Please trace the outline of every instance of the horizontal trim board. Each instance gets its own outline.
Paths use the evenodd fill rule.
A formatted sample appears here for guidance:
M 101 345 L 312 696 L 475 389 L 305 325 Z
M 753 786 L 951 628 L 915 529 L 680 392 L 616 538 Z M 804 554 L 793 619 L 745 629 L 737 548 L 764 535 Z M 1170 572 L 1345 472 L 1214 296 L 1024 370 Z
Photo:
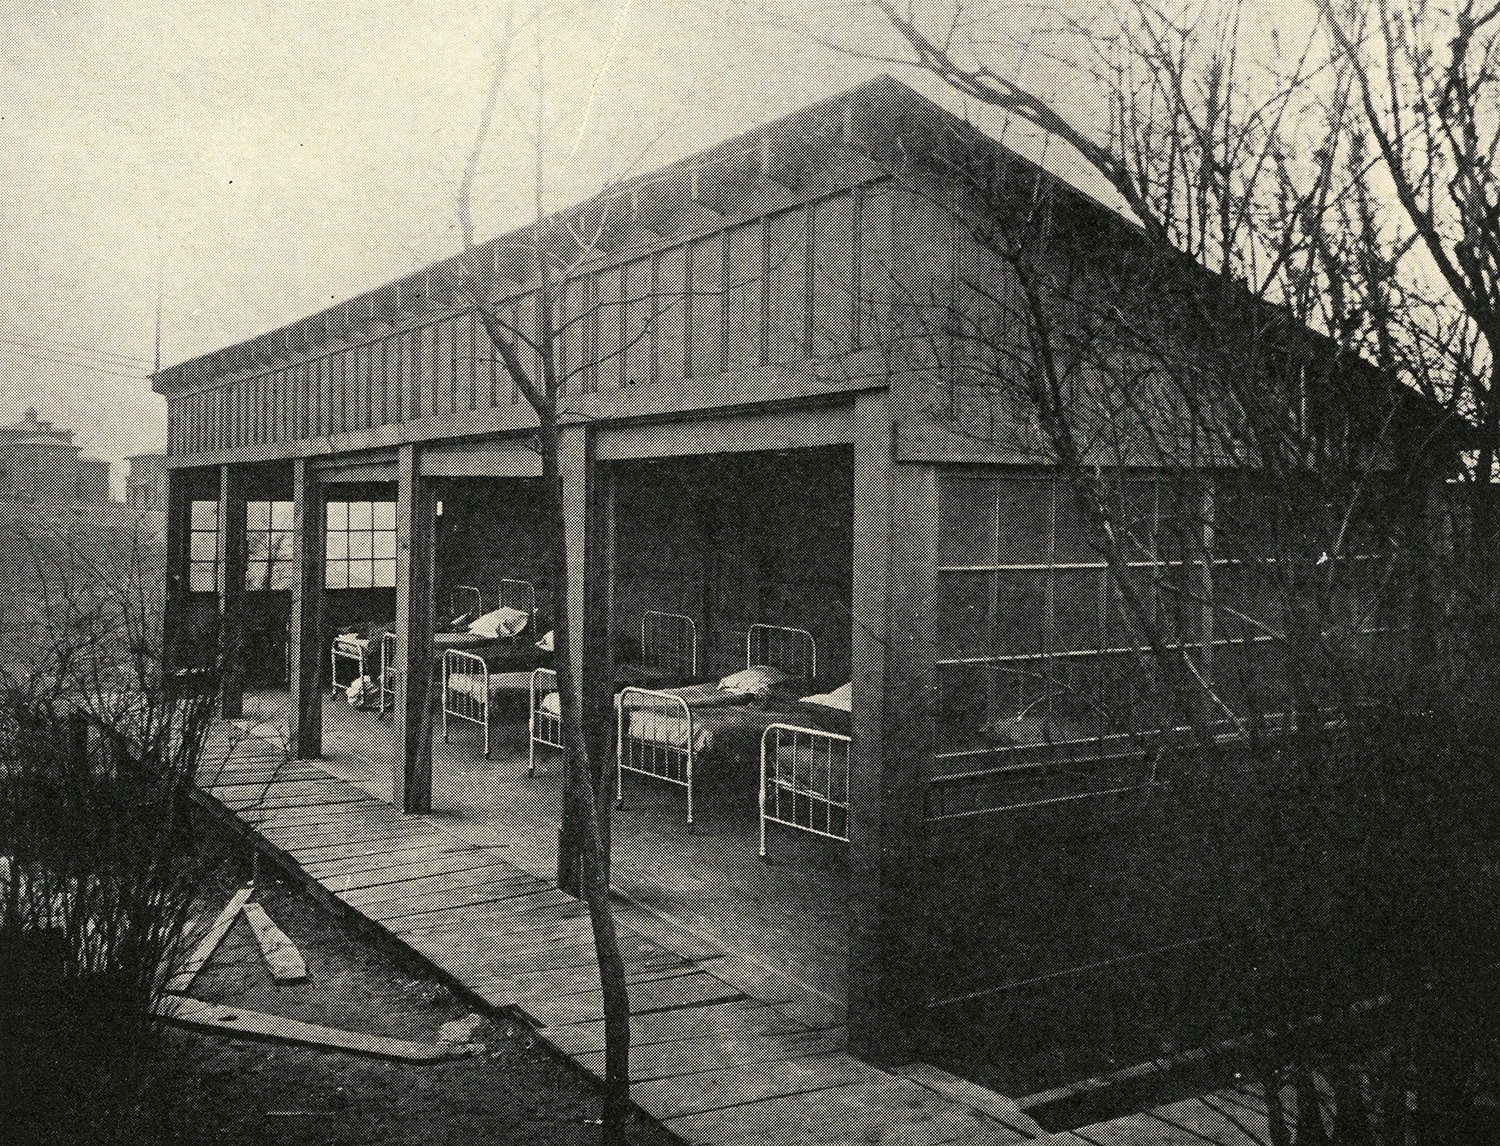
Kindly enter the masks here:
M 445 443 L 436 443 L 419 452 L 419 472 L 426 477 L 454 477 L 537 478 L 542 476 L 541 457 L 536 451 L 512 442 L 459 447 Z
M 800 409 L 624 426 L 602 426 L 596 434 L 596 457 L 606 461 L 707 455 L 719 453 L 793 449 L 853 444 L 858 428 L 852 404 L 822 409 Z

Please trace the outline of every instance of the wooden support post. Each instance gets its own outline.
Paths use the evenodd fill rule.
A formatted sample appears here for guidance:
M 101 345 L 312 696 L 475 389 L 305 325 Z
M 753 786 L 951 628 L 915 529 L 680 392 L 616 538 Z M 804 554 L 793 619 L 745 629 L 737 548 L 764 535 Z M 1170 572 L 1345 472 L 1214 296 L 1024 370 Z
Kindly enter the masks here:
M 183 636 L 183 602 L 189 586 L 188 545 L 190 505 L 184 471 L 168 469 L 166 473 L 165 576 L 162 607 L 162 663 L 164 673 L 169 676 L 182 667 L 178 653 Z
M 421 477 L 416 446 L 408 444 L 400 446 L 397 477 L 396 716 L 393 791 L 395 801 L 406 814 L 425 814 L 431 812 L 432 782 L 433 627 L 434 623 L 435 502 L 430 481 Z
M 932 468 L 895 465 L 892 426 L 883 393 L 872 393 L 855 399 L 859 430 L 854 449 L 852 693 L 852 730 L 855 754 L 851 771 L 850 932 L 848 1021 L 851 1045 L 876 1062 L 906 1061 L 919 1049 L 928 991 L 923 948 L 927 927 L 924 885 L 926 785 L 933 740 L 933 662 L 929 630 L 935 578 L 936 478 Z
M 219 506 L 218 511 L 220 699 L 220 711 L 225 718 L 237 718 L 243 715 L 244 669 L 246 654 L 243 600 L 246 572 L 246 514 L 243 473 L 233 465 L 220 465 L 219 470 Z
M 560 467 L 565 509 L 564 527 L 568 548 L 570 596 L 567 602 L 554 602 L 554 609 L 568 609 L 573 669 L 581 697 L 585 732 L 597 798 L 608 804 L 612 771 L 612 675 L 610 556 L 613 523 L 608 481 L 599 477 L 591 432 L 584 426 L 565 426 L 559 430 Z M 559 830 L 558 885 L 571 894 L 579 894 L 579 825 L 572 823 L 567 801 Z
M 290 752 L 295 759 L 315 759 L 322 756 L 322 727 L 323 705 L 321 671 L 324 661 L 321 630 L 324 588 L 324 524 L 322 492 L 316 474 L 305 458 L 293 460 L 293 560 L 294 570 L 289 637 L 291 643 L 290 712 Z

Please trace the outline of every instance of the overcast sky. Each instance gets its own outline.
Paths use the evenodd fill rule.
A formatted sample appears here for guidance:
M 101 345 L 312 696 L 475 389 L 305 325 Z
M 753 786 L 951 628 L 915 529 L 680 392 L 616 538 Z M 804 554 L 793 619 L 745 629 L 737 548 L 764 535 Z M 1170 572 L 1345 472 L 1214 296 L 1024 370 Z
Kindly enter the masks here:
M 162 362 L 169 365 L 291 321 L 456 252 L 453 197 L 494 60 L 498 4 L 471 0 L 306 0 L 296 4 L 263 0 L 123 0 L 57 4 L 0 0 L 6 33 L 0 77 L 0 291 L 0 423 L 18 420 L 27 404 L 76 433 L 87 452 L 111 460 L 121 489 L 124 456 L 165 444 L 165 404 L 149 390 L 158 281 L 162 283 Z M 545 76 L 557 207 L 582 198 L 645 152 L 647 170 L 861 82 L 888 67 L 838 56 L 793 37 L 726 23 L 696 5 L 659 0 L 602 0 L 555 49 Z M 530 208 L 532 157 L 508 120 L 499 128 L 476 200 L 481 239 L 525 221 Z M 508 85 L 518 103 L 528 99 L 535 78 L 518 70 Z M 777 0 L 793 10 L 817 13 L 815 0 Z M 898 71 L 897 75 L 957 108 L 956 101 Z

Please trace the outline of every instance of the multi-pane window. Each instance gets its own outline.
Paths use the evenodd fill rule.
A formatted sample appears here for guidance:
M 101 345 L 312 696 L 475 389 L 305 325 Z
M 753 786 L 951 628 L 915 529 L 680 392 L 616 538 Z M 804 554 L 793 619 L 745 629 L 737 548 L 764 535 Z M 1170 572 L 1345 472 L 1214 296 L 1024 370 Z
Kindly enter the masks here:
M 396 505 L 390 501 L 328 501 L 326 513 L 325 587 L 330 589 L 388 588 L 396 585 Z
M 293 503 L 289 501 L 252 500 L 246 503 L 246 555 L 245 586 L 246 591 L 290 589 L 294 581 L 293 552 Z
M 191 591 L 209 593 L 218 591 L 219 540 L 218 502 L 214 500 L 192 500 L 190 508 L 189 550 L 189 587 Z

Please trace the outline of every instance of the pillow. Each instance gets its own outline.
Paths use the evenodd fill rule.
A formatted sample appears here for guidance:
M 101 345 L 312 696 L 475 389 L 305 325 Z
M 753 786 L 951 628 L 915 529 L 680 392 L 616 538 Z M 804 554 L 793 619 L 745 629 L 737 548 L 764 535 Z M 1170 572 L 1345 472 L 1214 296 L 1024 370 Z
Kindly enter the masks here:
M 467 631 L 469 627 L 479 616 L 478 610 L 471 610 L 454 618 L 449 622 L 451 631 L 461 633 Z
M 793 679 L 789 674 L 779 669 L 763 665 L 754 665 L 719 680 L 718 688 L 723 691 L 760 697 L 764 697 L 780 686 L 789 684 Z
M 806 696 L 800 699 L 805 703 L 816 704 L 850 713 L 852 705 L 852 681 L 828 693 Z
M 536 648 L 545 652 L 554 652 L 554 632 L 550 629 L 542 638 L 535 643 Z
M 529 620 L 529 615 L 523 611 L 507 607 L 503 607 L 475 619 L 469 626 L 470 633 L 489 639 L 496 639 L 513 637 L 525 627 Z
M 561 718 L 560 697 L 558 693 L 554 691 L 546 694 L 539 704 L 540 711 L 549 715 Z

